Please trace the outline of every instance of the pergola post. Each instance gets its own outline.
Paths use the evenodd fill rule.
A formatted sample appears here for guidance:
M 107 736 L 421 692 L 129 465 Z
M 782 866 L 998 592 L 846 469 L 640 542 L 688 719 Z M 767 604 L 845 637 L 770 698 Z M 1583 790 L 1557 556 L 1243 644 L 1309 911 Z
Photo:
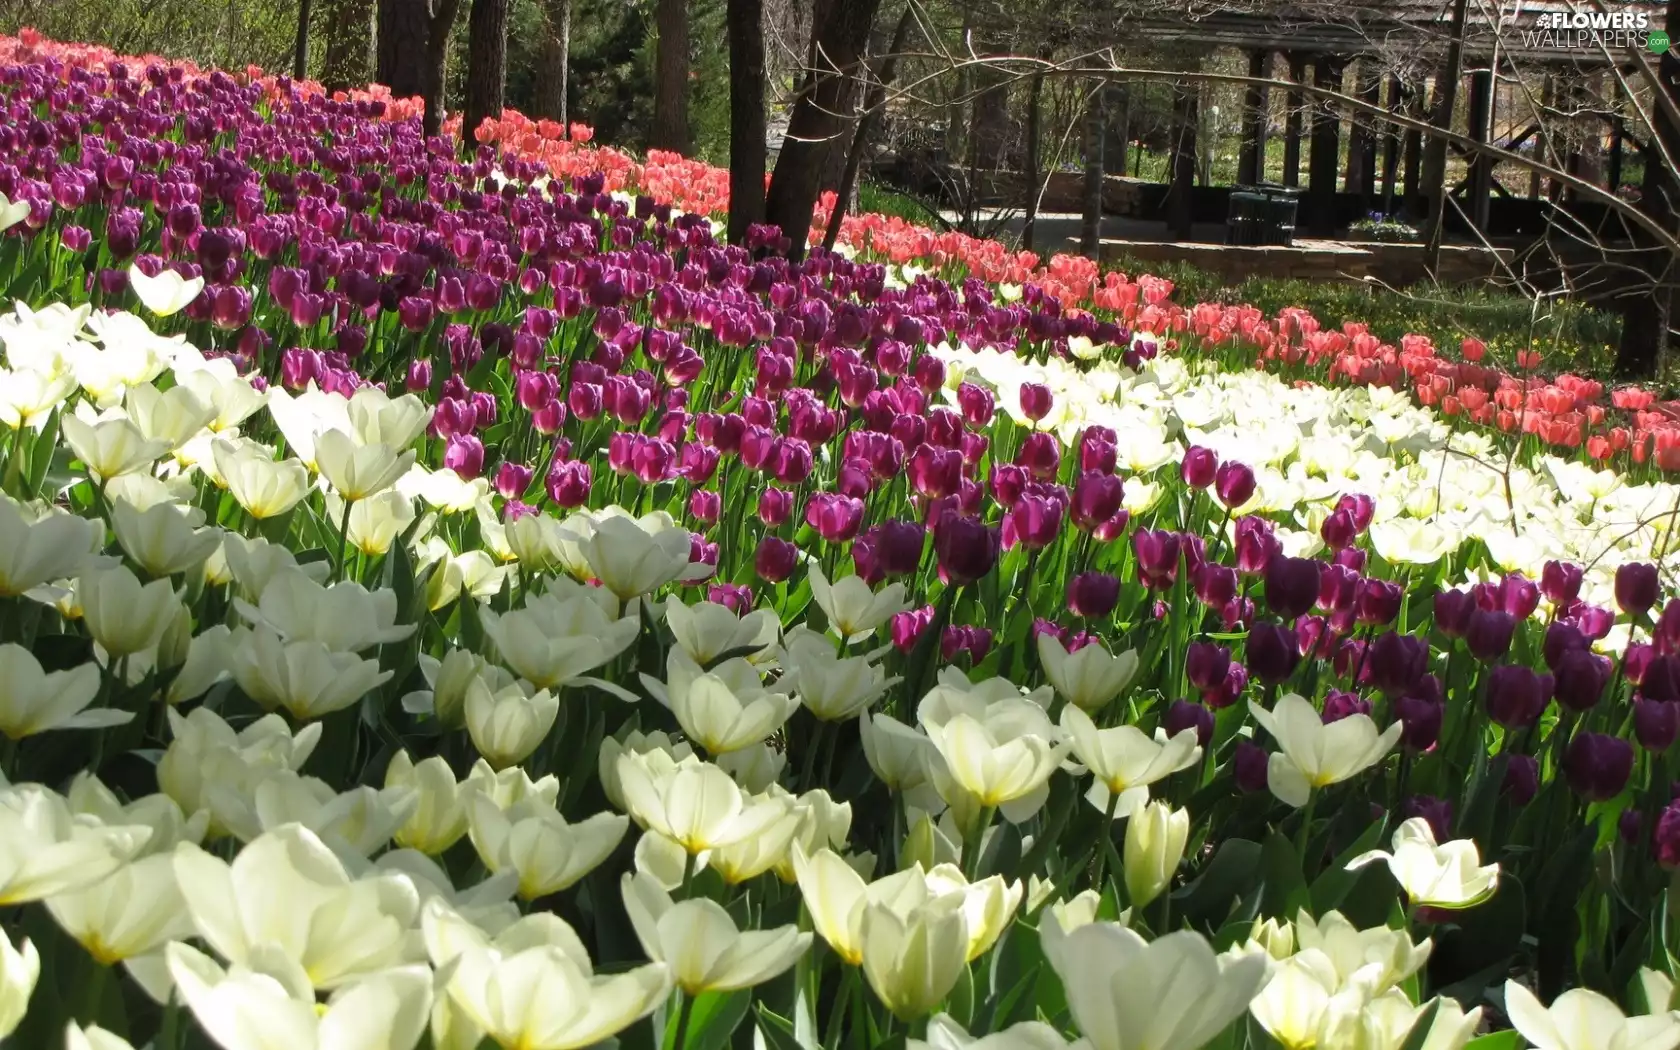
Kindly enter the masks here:
M 1347 192 L 1370 196 L 1376 188 L 1377 134 L 1373 118 L 1363 113 L 1355 113 L 1350 122 L 1350 136 L 1345 184 Z M 1381 81 L 1371 61 L 1363 59 L 1356 67 L 1356 95 L 1361 101 L 1373 106 L 1381 105 Z
M 1489 142 L 1494 102 L 1494 79 L 1491 67 L 1472 71 L 1468 107 L 1469 131 L 1473 141 L 1479 145 L 1485 145 Z M 1492 160 L 1486 153 L 1478 151 L 1472 155 L 1468 170 L 1467 188 L 1469 199 L 1469 216 L 1476 229 L 1487 231 L 1492 179 Z
M 1170 179 L 1167 196 L 1167 219 L 1170 232 L 1179 240 L 1188 240 L 1192 234 L 1193 216 L 1193 194 L 1197 162 L 1197 136 L 1199 116 L 1199 90 L 1194 82 L 1179 81 L 1173 84 L 1174 99 L 1170 168 Z
M 1302 91 L 1291 87 L 1286 96 L 1287 111 L 1285 130 L 1285 143 L 1282 178 L 1283 184 L 1292 187 L 1299 186 L 1304 100 Z M 1303 56 L 1290 52 L 1287 56 L 1290 81 L 1294 84 L 1304 84 L 1306 76 L 1306 63 Z
M 1269 88 L 1263 84 L 1250 84 L 1245 91 L 1242 139 L 1237 182 L 1252 185 L 1264 181 L 1269 112 Z M 1264 49 L 1250 51 L 1248 75 L 1253 78 L 1266 78 L 1270 77 L 1271 51 Z
M 1337 190 L 1340 135 L 1339 116 L 1333 101 L 1315 97 L 1312 110 L 1308 189 L 1310 224 L 1324 233 L 1335 226 L 1335 197 Z M 1314 61 L 1313 85 L 1323 90 L 1339 90 L 1342 77 L 1343 59 L 1331 56 L 1321 56 Z

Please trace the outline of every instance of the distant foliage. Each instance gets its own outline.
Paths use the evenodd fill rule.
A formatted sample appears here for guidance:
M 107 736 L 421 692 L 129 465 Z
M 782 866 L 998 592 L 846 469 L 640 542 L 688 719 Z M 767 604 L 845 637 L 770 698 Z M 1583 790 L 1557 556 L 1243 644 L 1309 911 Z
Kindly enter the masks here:
M 277 70 L 288 68 L 295 30 L 296 0 L 0 0 L 0 34 L 14 34 L 24 26 L 33 27 L 49 38 L 103 44 L 125 54 L 159 54 L 237 69 L 253 64 Z

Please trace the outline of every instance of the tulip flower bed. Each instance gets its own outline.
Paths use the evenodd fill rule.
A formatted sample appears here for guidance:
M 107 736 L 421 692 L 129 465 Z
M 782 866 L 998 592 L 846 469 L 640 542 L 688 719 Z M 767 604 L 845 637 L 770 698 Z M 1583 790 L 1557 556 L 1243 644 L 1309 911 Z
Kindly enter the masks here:
M 336 99 L 269 80 L 134 67 L 109 56 L 2 66 L 0 290 L 18 303 L 0 319 L 0 735 L 0 1028 L 18 1047 L 445 1048 L 956 1049 L 984 1039 L 1100 1050 L 1680 1048 L 1669 874 L 1680 867 L 1680 598 L 1664 603 L 1680 493 L 1645 462 L 1605 471 L 1385 386 L 1320 386 L 1221 363 L 1259 340 L 1172 305 L 1161 282 L 1105 279 L 1076 314 L 1038 277 L 1019 295 L 952 259 L 780 258 L 775 230 L 756 231 L 757 253 L 720 244 L 709 216 L 607 191 L 616 175 L 484 150 L 468 163 L 375 97 Z

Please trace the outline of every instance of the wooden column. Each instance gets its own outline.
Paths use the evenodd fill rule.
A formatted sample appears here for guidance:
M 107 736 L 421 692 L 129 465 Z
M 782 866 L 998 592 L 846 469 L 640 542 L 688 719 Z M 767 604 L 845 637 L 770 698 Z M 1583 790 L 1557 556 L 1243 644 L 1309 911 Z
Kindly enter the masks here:
M 1334 210 L 1338 179 L 1340 133 L 1339 114 L 1334 104 L 1326 99 L 1315 97 L 1312 107 L 1307 204 L 1310 225 L 1320 232 L 1327 232 L 1335 226 Z M 1335 91 L 1340 86 L 1343 67 L 1341 58 L 1322 56 L 1314 61 L 1313 80 L 1315 87 Z
M 1191 236 L 1193 220 L 1193 196 L 1197 159 L 1197 136 L 1199 116 L 1199 93 L 1196 83 L 1178 81 L 1174 86 L 1174 102 L 1170 178 L 1166 204 L 1169 229 L 1176 238 L 1186 241 Z
M 1303 125 L 1304 95 L 1299 90 L 1291 88 L 1286 97 L 1287 111 L 1285 131 L 1285 145 L 1282 178 L 1284 185 L 1294 187 L 1300 184 L 1301 141 Z M 1306 76 L 1306 62 L 1302 56 L 1292 53 L 1287 56 L 1290 80 L 1296 84 L 1304 83 Z
M 1472 71 L 1468 107 L 1469 133 L 1475 143 L 1485 145 L 1489 142 L 1493 112 L 1494 80 L 1492 69 L 1484 68 Z M 1468 171 L 1468 183 L 1469 217 L 1476 228 L 1487 232 L 1492 178 L 1492 161 L 1487 155 L 1479 152 L 1472 156 Z
M 1250 84 L 1245 91 L 1242 140 L 1238 174 L 1238 183 L 1255 184 L 1264 181 L 1269 111 L 1269 89 L 1266 85 Z M 1250 52 L 1248 76 L 1255 78 L 1270 77 L 1271 54 L 1268 50 L 1257 49 Z

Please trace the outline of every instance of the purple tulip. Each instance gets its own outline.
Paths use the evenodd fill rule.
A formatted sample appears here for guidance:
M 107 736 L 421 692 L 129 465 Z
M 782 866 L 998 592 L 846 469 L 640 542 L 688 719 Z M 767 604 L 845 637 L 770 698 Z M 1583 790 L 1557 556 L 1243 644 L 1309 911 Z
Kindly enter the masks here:
M 1227 671 L 1231 665 L 1231 656 L 1228 648 L 1211 642 L 1192 642 L 1187 646 L 1185 662 L 1186 676 L 1191 684 L 1201 690 L 1211 689 L 1223 684 Z
M 1268 777 L 1269 755 L 1263 748 L 1247 740 L 1238 742 L 1232 761 L 1234 779 L 1239 789 L 1246 793 L 1265 791 L 1269 783 Z
M 1658 572 L 1654 565 L 1642 563 L 1627 563 L 1618 568 L 1615 575 L 1614 590 L 1618 606 L 1625 614 L 1637 616 L 1646 612 L 1657 603 L 1659 584 Z
M 1361 581 L 1356 601 L 1356 618 L 1358 623 L 1368 626 L 1384 626 L 1394 621 L 1398 616 L 1404 596 L 1402 588 L 1394 582 L 1374 579 L 1365 579 Z
M 1210 449 L 1199 446 L 1192 446 L 1186 450 L 1180 466 L 1181 479 L 1188 485 L 1197 489 L 1205 489 L 1213 485 L 1219 465 L 1217 455 Z
M 1162 719 L 1162 727 L 1171 738 L 1188 729 L 1195 729 L 1199 745 L 1206 747 L 1210 743 L 1215 727 L 1215 717 L 1213 712 L 1201 704 L 1183 700 L 1176 700 L 1168 708 Z
M 1433 611 L 1437 627 L 1447 638 L 1463 638 L 1469 629 L 1471 618 L 1477 611 L 1474 596 L 1468 592 L 1455 589 L 1438 591 L 1433 600 Z
M 528 466 L 510 461 L 504 461 L 497 470 L 494 481 L 494 487 L 498 493 L 506 499 L 518 499 L 529 486 L 534 475 L 534 469 Z
M 1002 540 L 1005 547 L 1012 549 L 1017 545 L 1023 545 L 1031 549 L 1041 549 L 1053 542 L 1061 532 L 1065 504 L 1060 500 L 1034 494 L 1024 494 L 1006 515 L 1002 523 Z
M 1418 636 L 1389 632 L 1373 639 L 1364 657 L 1365 669 L 1369 675 L 1371 684 L 1388 696 L 1402 695 L 1414 689 L 1427 672 L 1429 648 L 1426 640 Z
M 1252 469 L 1244 464 L 1236 462 L 1227 462 L 1220 465 L 1216 472 L 1214 486 L 1215 493 L 1220 502 L 1228 509 L 1234 509 L 1247 503 L 1252 497 L 1256 488 L 1256 480 Z
M 1599 702 L 1610 679 L 1612 671 L 1611 661 L 1586 649 L 1570 649 L 1564 653 L 1552 668 L 1554 677 L 1554 695 L 1562 706 L 1578 712 L 1589 710 Z
M 849 541 L 856 536 L 861 526 L 864 509 L 862 500 L 834 493 L 818 493 L 813 495 L 806 508 L 806 522 L 826 541 L 832 543 Z
M 1124 496 L 1123 481 L 1113 474 L 1085 471 L 1074 486 L 1070 511 L 1075 525 L 1081 530 L 1090 531 L 1113 518 L 1120 510 Z
M 1634 701 L 1634 725 L 1635 735 L 1641 747 L 1649 751 L 1659 753 L 1667 751 L 1680 733 L 1680 703 L 1651 700 L 1640 698 Z
M 1369 701 L 1351 692 L 1333 689 L 1325 697 L 1322 715 L 1322 721 L 1327 725 L 1356 714 L 1370 715 L 1373 706 Z
M 554 464 L 545 480 L 545 487 L 550 499 L 562 508 L 571 509 L 587 504 L 592 484 L 592 472 L 589 464 L 581 461 L 561 461 Z
M 1540 590 L 1550 602 L 1559 607 L 1566 607 L 1578 600 L 1584 577 L 1583 569 L 1575 564 L 1556 561 L 1547 561 L 1543 567 L 1540 585 Z
M 1498 665 L 1490 672 L 1486 693 L 1486 705 L 1490 718 L 1507 730 L 1525 729 L 1534 725 L 1550 699 L 1552 688 L 1551 675 L 1537 675 L 1531 668 L 1515 665 Z
M 1468 648 L 1475 657 L 1484 662 L 1491 662 L 1503 658 L 1510 648 L 1516 623 L 1509 614 L 1501 610 L 1476 609 L 1471 614 L 1465 636 Z
M 1225 565 L 1209 562 L 1197 567 L 1192 576 L 1192 585 L 1198 600 L 1211 608 L 1223 609 L 1236 598 L 1239 581 L 1235 570 Z
M 482 441 L 473 434 L 461 434 L 449 438 L 446 445 L 443 462 L 445 467 L 452 470 L 463 478 L 469 480 L 477 478 L 483 472 L 485 451 Z
M 1513 804 L 1520 807 L 1528 804 L 1537 795 L 1539 788 L 1539 763 L 1533 756 L 1522 754 L 1513 754 L 1508 756 L 1508 761 L 1501 789 L 1511 800 Z
M 1312 559 L 1277 556 L 1271 559 L 1265 570 L 1265 597 L 1269 609 L 1282 618 L 1292 620 L 1309 612 L 1318 600 L 1321 564 Z
M 974 517 L 949 513 L 939 521 L 934 530 L 934 551 L 942 573 L 953 586 L 971 584 L 988 574 L 996 564 L 1000 545 L 998 532 Z
M 1628 783 L 1635 757 L 1634 748 L 1629 742 L 1618 737 L 1592 732 L 1579 732 L 1570 742 L 1565 752 L 1562 765 L 1565 777 L 1573 791 L 1590 801 L 1603 802 L 1618 795 Z
M 1180 561 L 1180 537 L 1175 533 L 1164 530 L 1141 530 L 1133 535 L 1133 544 L 1140 580 L 1151 589 L 1160 590 L 1170 588 L 1176 580 Z
M 1258 622 L 1250 628 L 1245 651 L 1245 663 L 1248 669 L 1262 681 L 1271 684 L 1281 683 L 1293 673 L 1301 658 L 1299 643 L 1294 630 L 1286 626 Z
M 754 555 L 754 569 L 759 578 L 769 584 L 781 583 L 791 576 L 797 564 L 799 553 L 798 548 L 793 544 L 773 536 L 766 536 L 760 542 Z
M 1425 795 L 1417 795 L 1406 799 L 1402 807 L 1402 814 L 1407 819 L 1421 817 L 1428 823 L 1437 841 L 1444 843 L 1452 838 L 1451 830 L 1453 813 L 1453 806 L 1451 800 Z
M 1067 585 L 1066 598 L 1069 609 L 1077 615 L 1092 619 L 1098 619 L 1108 616 L 1116 607 L 1120 591 L 1120 580 L 1113 575 L 1097 572 L 1089 572 L 1076 575 L 1070 578 Z
M 889 631 L 894 645 L 901 653 L 908 654 L 913 651 L 924 632 L 931 626 L 935 613 L 933 606 L 927 606 L 920 609 L 903 612 L 894 615 L 889 622 Z
M 1053 394 L 1047 386 L 1033 383 L 1025 383 L 1020 386 L 1019 395 L 1023 415 L 1030 420 L 1036 422 L 1048 415 L 1053 406 Z
M 1042 432 L 1034 432 L 1027 435 L 1015 457 L 1015 463 L 1023 467 L 1038 480 L 1045 481 L 1054 479 L 1060 466 L 1060 447 L 1054 435 Z

